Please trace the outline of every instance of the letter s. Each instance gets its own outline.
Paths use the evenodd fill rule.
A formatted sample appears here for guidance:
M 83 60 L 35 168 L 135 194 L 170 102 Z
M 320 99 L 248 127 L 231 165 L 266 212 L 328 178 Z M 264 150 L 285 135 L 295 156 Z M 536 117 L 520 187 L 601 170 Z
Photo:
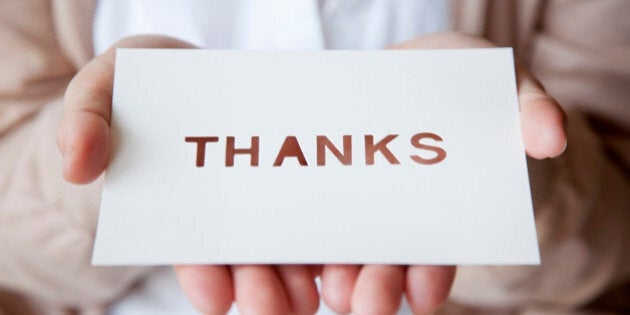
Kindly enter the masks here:
M 431 133 L 425 132 L 427 133 L 419 133 L 412 136 L 411 141 L 412 146 L 419 149 L 431 151 L 435 152 L 437 154 L 434 158 L 428 159 L 421 157 L 417 155 L 410 155 L 411 159 L 417 163 L 427 165 L 436 164 L 442 161 L 446 158 L 447 154 L 443 148 L 435 146 L 424 144 L 420 141 L 425 138 L 429 138 L 439 142 L 443 141 L 441 137 L 437 134 Z

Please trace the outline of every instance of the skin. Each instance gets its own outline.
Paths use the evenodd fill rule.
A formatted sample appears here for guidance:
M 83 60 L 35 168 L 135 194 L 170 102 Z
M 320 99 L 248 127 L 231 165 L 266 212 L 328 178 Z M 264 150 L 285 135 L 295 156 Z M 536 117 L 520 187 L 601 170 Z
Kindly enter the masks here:
M 323 299 L 328 306 L 340 313 L 371 314 L 394 314 L 398 309 L 404 293 L 415 314 L 427 314 L 439 307 L 448 296 L 455 274 L 454 266 L 337 265 L 311 266 L 283 265 L 274 266 L 262 265 L 210 266 L 180 265 L 174 267 L 182 287 L 192 304 L 203 314 L 224 314 L 235 300 L 242 314 L 313 314 L 319 307 L 319 296 L 313 279 L 321 275 Z M 64 158 L 63 176 L 70 182 L 80 184 L 91 182 L 101 175 L 106 167 L 110 149 L 109 130 L 115 49 L 121 47 L 150 48 L 195 48 L 189 44 L 172 38 L 153 36 L 136 36 L 121 40 L 104 53 L 94 58 L 79 71 L 68 86 L 64 102 L 64 113 L 58 134 L 58 146 Z M 557 102 L 547 94 L 541 84 L 522 65 L 517 64 L 517 77 L 523 138 L 528 156 L 538 159 L 558 157 L 566 149 L 565 116 Z M 417 38 L 391 48 L 395 49 L 424 49 L 494 47 L 492 43 L 480 38 L 456 33 L 443 33 Z

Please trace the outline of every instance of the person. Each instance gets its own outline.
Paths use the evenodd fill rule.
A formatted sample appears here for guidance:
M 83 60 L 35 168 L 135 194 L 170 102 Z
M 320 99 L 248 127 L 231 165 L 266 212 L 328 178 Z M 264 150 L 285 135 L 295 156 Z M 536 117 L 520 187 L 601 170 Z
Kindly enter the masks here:
M 543 265 L 538 267 L 460 267 L 452 295 L 455 300 L 472 306 L 541 311 L 577 308 L 626 283 L 630 274 L 628 225 L 629 217 L 630 114 L 627 107 L 629 81 L 630 27 L 625 16 L 630 10 L 628 1 L 483 1 L 453 1 L 455 32 L 418 36 L 392 46 L 397 49 L 492 47 L 497 44 L 513 46 L 521 62 L 516 66 L 523 133 L 529 164 Z M 152 270 L 144 267 L 98 268 L 89 266 L 102 175 L 109 155 L 109 124 L 115 47 L 192 48 L 191 43 L 165 36 L 136 36 L 124 38 L 99 55 L 92 56 L 91 38 L 95 2 L 78 2 L 31 0 L 0 3 L 0 37 L 4 39 L 0 68 L 5 69 L 0 81 L 0 219 L 0 285 L 7 293 L 0 293 L 0 307 L 12 308 L 5 312 L 27 313 L 29 309 L 101 311 Z M 404 293 L 414 313 L 427 313 L 438 307 L 448 296 L 456 268 L 445 266 L 326 265 L 322 266 L 239 266 L 174 266 L 182 286 L 192 304 L 205 314 L 225 313 L 235 299 L 242 313 L 313 313 L 320 302 L 313 279 L 320 274 L 323 300 L 336 312 L 394 314 Z M 54 133 L 59 123 L 58 144 L 61 156 L 56 153 Z M 329 43 L 344 43 L 342 37 L 331 35 Z M 70 185 L 61 178 L 60 168 L 68 181 L 88 185 Z M 527 67 L 547 85 L 547 93 Z M 346 34 L 337 26 L 324 32 Z M 566 116 L 554 98 L 559 99 L 566 110 Z M 20 298 L 8 304 L 5 297 Z

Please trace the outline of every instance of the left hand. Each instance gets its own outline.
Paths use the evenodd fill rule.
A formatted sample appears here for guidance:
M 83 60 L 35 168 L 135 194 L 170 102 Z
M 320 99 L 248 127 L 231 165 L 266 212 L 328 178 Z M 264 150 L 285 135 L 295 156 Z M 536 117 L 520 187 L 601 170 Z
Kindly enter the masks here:
M 404 292 L 414 313 L 419 314 L 427 314 L 439 307 L 447 298 L 454 279 L 455 267 L 451 266 L 396 266 L 374 265 L 355 266 L 345 265 L 325 265 L 322 272 L 322 295 L 325 302 L 334 310 L 341 313 L 372 314 L 394 314 L 398 308 Z M 522 132 L 527 155 L 533 158 L 540 159 L 557 157 L 565 150 L 567 140 L 564 127 L 565 115 L 558 103 L 548 95 L 540 83 L 521 64 L 516 64 Z M 492 43 L 482 38 L 456 33 L 443 33 L 421 37 L 395 46 L 392 49 L 440 49 L 497 47 Z

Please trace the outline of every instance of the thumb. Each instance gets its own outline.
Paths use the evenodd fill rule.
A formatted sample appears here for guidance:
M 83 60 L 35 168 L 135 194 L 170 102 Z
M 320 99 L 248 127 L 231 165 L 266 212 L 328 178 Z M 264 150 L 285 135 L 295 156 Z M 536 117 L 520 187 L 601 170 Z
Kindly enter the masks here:
M 517 64 L 517 77 L 518 95 L 520 107 L 523 138 L 527 154 L 531 157 L 538 159 L 551 158 L 561 155 L 564 151 L 567 145 L 567 138 L 565 128 L 566 117 L 562 109 L 555 99 L 549 96 L 537 79 L 530 74 L 522 65 Z
M 97 178 L 105 169 L 109 156 L 110 145 L 109 138 L 111 111 L 111 106 L 116 48 L 195 48 L 191 44 L 172 38 L 160 36 L 135 36 L 126 38 L 116 43 L 105 52 L 91 60 L 77 73 L 68 86 L 64 99 L 64 113 L 58 133 L 57 142 L 64 159 L 63 174 L 67 181 L 77 183 L 88 183 Z

